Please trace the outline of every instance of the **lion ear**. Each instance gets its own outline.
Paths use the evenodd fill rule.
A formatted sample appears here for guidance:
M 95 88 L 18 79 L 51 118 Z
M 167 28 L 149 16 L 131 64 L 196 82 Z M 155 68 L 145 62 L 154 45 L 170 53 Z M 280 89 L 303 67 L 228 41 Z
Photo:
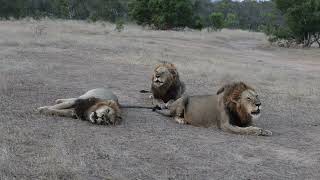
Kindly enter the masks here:
M 222 93 L 223 91 L 224 93 L 225 88 L 223 87 L 219 89 L 216 93 L 218 95 Z
M 169 69 L 169 71 L 172 75 L 174 79 L 178 79 L 179 75 L 176 69 Z

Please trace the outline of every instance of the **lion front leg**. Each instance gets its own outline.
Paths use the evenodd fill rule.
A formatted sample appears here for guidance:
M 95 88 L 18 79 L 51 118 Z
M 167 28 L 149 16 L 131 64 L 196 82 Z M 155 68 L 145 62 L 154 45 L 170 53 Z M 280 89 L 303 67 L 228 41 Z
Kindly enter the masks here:
M 237 134 L 245 135 L 249 135 L 266 136 L 271 136 L 272 134 L 272 132 L 268 130 L 263 129 L 258 127 L 248 126 L 250 127 L 242 127 L 234 126 L 230 124 L 224 124 L 226 125 L 222 125 L 221 128 L 222 130 Z
M 229 119 L 225 112 L 224 112 L 222 113 L 221 114 L 221 119 L 224 119 L 225 121 L 226 122 L 222 122 L 221 126 L 220 126 L 222 130 L 236 134 L 247 135 L 268 136 L 271 136 L 272 134 L 272 132 L 268 130 L 263 129 L 258 127 L 251 126 L 247 127 L 241 127 L 232 125 L 229 123 Z
M 162 109 L 166 109 L 166 105 L 163 100 L 154 98 L 152 103 L 153 105 L 158 107 Z
M 75 117 L 75 113 L 73 109 L 71 109 L 74 104 L 75 104 L 75 100 L 71 100 L 63 102 L 62 103 L 51 106 L 45 106 L 38 108 L 38 111 L 40 114 L 53 115 L 61 116 L 66 117 Z
M 63 103 L 66 102 L 73 102 L 78 98 L 69 98 L 65 99 L 58 99 L 54 102 L 57 104 Z
M 68 117 L 74 118 L 76 117 L 75 113 L 73 109 L 53 109 L 52 106 L 46 106 L 38 108 L 39 113 L 41 114 L 57 116 Z

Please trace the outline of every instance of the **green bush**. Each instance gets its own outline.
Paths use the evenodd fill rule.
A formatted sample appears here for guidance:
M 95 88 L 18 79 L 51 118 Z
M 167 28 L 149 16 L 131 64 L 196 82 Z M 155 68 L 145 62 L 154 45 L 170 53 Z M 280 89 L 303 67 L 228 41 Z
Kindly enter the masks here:
M 239 26 L 239 21 L 236 15 L 232 13 L 228 13 L 226 18 L 225 19 L 225 27 L 230 28 L 234 28 Z
M 218 31 L 216 30 L 221 30 L 224 26 L 224 16 L 223 14 L 218 12 L 219 13 L 213 12 L 215 13 L 210 14 L 209 19 L 209 27 L 213 30 Z
M 179 27 L 184 27 L 188 26 L 191 27 L 194 25 L 193 20 L 194 15 L 193 12 L 193 5 L 191 1 L 192 0 L 137 0 L 132 0 L 129 4 L 129 14 L 132 18 L 134 20 L 140 25 L 147 25 L 157 28 L 155 29 L 160 29 L 165 30 L 174 28 Z
M 318 0 L 275 0 L 277 6 L 284 15 L 288 29 L 285 31 L 275 32 L 278 33 L 273 36 L 281 37 L 285 39 L 288 38 L 294 38 L 297 43 L 303 43 L 305 47 L 310 47 L 314 42 L 318 42 L 320 48 L 320 45 L 320 1 Z
M 117 22 L 116 20 L 116 25 L 115 30 L 118 32 L 120 32 L 124 30 L 124 21 L 122 20 L 118 20 Z
M 193 21 L 194 23 L 192 27 L 192 28 L 196 29 L 201 30 L 204 28 L 204 20 L 199 16 L 195 16 Z

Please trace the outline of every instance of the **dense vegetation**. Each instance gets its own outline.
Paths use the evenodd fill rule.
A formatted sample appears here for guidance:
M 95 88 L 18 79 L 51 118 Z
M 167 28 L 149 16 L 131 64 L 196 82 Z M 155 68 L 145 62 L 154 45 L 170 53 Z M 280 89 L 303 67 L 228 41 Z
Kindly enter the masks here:
M 201 29 L 208 26 L 208 30 L 220 30 L 221 28 L 242 29 L 254 31 L 263 31 L 270 37 L 269 40 L 275 42 L 285 40 L 289 44 L 302 44 L 306 47 L 310 47 L 313 43 L 318 43 L 320 48 L 320 0 L 279 0 L 265 1 L 245 0 L 240 2 L 229 0 L 218 0 L 213 2 L 209 0 L 113 0 L 0 0 L 0 18 L 8 19 L 12 17 L 17 18 L 29 17 L 40 18 L 45 16 L 49 17 L 67 19 L 87 19 L 93 21 L 101 20 L 115 22 L 121 22 L 120 25 L 125 21 L 133 21 L 138 24 L 151 27 L 155 29 L 174 29 L 188 27 L 196 29 Z
M 285 17 L 286 23 L 284 26 L 277 27 L 269 33 L 273 38 L 275 40 L 284 39 L 288 41 L 288 45 L 293 44 L 303 44 L 304 47 L 309 47 L 316 42 L 320 46 L 320 0 L 274 0 L 277 6 Z
M 170 29 L 178 27 L 184 27 L 188 26 L 192 28 L 194 20 L 193 22 L 194 15 L 193 10 L 193 3 L 189 0 L 174 0 L 176 1 L 168 0 L 132 0 L 129 5 L 129 11 L 131 16 L 138 24 L 142 25 L 146 25 L 153 26 L 158 29 Z
M 7 19 L 11 17 L 17 18 L 30 17 L 39 18 L 44 16 L 57 18 L 68 19 L 81 19 L 100 20 L 104 20 L 114 22 L 119 18 L 125 18 L 127 15 L 127 0 L 0 0 L 0 17 Z
M 31 17 L 37 18 L 45 16 L 66 19 L 89 19 L 94 21 L 99 20 L 104 20 L 114 22 L 119 19 L 128 21 L 129 20 L 135 21 L 139 24 L 146 25 L 151 25 L 159 29 L 169 29 L 177 27 L 188 27 L 200 29 L 204 27 L 212 27 L 213 23 L 219 25 L 213 29 L 218 29 L 223 27 L 247 29 L 257 31 L 262 25 L 266 25 L 272 19 L 278 19 L 280 24 L 282 20 L 280 13 L 275 13 L 274 3 L 269 1 L 263 2 L 258 2 L 250 0 L 246 0 L 242 2 L 234 2 L 230 0 L 225 0 L 214 2 L 210 0 L 129 0 L 38 0 L 0 0 L 0 17 L 4 18 L 8 18 L 12 17 L 16 18 Z M 213 13 L 223 14 L 222 22 L 212 23 Z

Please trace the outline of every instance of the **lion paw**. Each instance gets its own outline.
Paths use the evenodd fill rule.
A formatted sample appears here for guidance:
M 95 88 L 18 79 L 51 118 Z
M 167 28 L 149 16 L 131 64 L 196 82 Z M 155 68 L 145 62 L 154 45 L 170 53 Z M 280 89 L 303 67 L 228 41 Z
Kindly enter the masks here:
M 258 135 L 261 136 L 271 136 L 272 134 L 272 132 L 268 130 L 260 129 Z
M 160 110 L 167 109 L 166 104 L 162 103 L 159 103 L 155 105 L 154 108 L 158 110 Z
M 44 107 L 40 107 L 37 109 L 40 114 L 49 115 L 55 115 L 53 111 L 50 107 L 51 106 L 42 106 Z
M 94 124 L 96 123 L 96 121 L 97 117 L 96 112 L 92 112 L 89 116 L 89 121 Z
M 58 99 L 54 102 L 57 104 L 59 104 L 63 102 L 63 99 Z
M 175 116 L 175 121 L 180 124 L 186 124 L 186 121 L 185 123 L 184 118 L 176 117 Z
M 37 110 L 40 114 L 44 114 L 48 112 L 49 112 L 49 107 L 48 106 L 45 106 L 37 108 Z

